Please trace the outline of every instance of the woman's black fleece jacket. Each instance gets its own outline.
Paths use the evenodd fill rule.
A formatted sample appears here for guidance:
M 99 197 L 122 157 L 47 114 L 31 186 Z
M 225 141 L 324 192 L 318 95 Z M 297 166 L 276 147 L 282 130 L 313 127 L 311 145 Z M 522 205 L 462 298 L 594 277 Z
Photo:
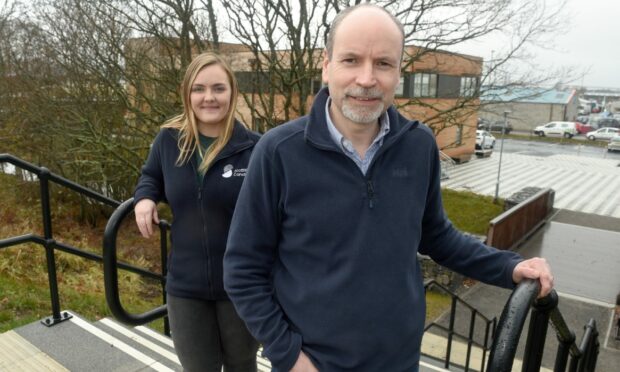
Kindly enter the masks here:
M 178 297 L 212 300 L 229 299 L 223 287 L 223 259 L 231 220 L 241 186 L 245 176 L 251 152 L 260 135 L 246 129 L 241 123 L 236 122 L 230 140 L 207 171 L 200 185 L 196 179 L 197 165 L 193 156 L 189 162 L 179 166 L 175 163 L 179 155 L 178 138 L 178 130 L 168 128 L 162 129 L 155 139 L 137 185 L 134 196 L 134 204 L 145 197 L 157 202 L 164 201 L 170 205 L 174 219 L 171 229 L 172 248 L 170 253 L 166 286 L 167 292 Z

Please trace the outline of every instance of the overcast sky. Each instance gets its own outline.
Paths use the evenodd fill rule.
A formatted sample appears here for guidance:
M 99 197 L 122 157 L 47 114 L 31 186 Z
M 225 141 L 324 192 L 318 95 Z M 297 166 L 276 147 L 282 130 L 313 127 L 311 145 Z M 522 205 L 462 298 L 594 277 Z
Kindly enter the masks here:
M 556 36 L 555 41 L 557 51 L 535 50 L 536 59 L 540 66 L 555 68 L 563 66 L 574 66 L 578 72 L 586 72 L 581 78 L 575 78 L 574 85 L 583 85 L 587 87 L 599 87 L 620 88 L 620 0 L 568 0 L 566 12 L 569 16 L 568 25 L 564 31 Z M 484 44 L 467 46 L 469 50 L 459 48 L 462 53 L 480 56 L 486 60 L 490 59 L 494 41 Z M 501 48 L 501 44 L 494 47 Z

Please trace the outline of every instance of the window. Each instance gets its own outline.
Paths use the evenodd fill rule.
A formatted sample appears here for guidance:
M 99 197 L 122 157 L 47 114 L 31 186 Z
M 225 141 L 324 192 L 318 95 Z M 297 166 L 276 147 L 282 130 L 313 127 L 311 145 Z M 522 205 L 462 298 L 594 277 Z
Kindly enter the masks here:
M 425 73 L 415 73 L 413 76 L 413 83 L 410 88 L 412 88 L 410 92 L 412 97 L 437 97 L 437 74 Z
M 444 98 L 458 98 L 460 95 L 460 90 L 461 78 L 458 76 L 446 75 L 438 75 L 437 90 L 437 97 Z
M 397 97 L 401 97 L 404 96 L 405 86 L 405 77 L 403 76 L 401 76 L 399 80 L 399 83 L 397 87 L 396 86 L 395 94 Z
M 460 96 L 463 97 L 471 97 L 475 95 L 476 94 L 477 86 L 477 78 L 475 77 L 461 77 L 460 82 Z
M 458 145 L 462 145 L 463 135 L 463 126 L 464 125 L 461 124 L 457 125 L 456 134 L 455 145 L 460 146 Z

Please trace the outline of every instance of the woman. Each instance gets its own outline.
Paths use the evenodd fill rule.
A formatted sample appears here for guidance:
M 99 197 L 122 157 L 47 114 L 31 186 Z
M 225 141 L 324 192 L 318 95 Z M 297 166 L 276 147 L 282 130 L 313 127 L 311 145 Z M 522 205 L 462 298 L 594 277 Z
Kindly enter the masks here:
M 196 57 L 188 67 L 182 83 L 183 113 L 166 122 L 155 139 L 134 194 L 136 223 L 142 235 L 147 238 L 153 234 L 152 222 L 159 223 L 156 205 L 157 201 L 165 201 L 170 205 L 174 219 L 171 231 L 172 247 L 166 286 L 168 310 L 173 341 L 183 368 L 187 371 L 221 371 L 223 364 L 225 371 L 256 371 L 256 353 L 258 346 L 239 317 L 223 288 L 222 263 L 231 219 L 253 147 L 259 136 L 248 130 L 234 118 L 238 91 L 236 80 L 228 64 L 216 54 L 206 53 Z

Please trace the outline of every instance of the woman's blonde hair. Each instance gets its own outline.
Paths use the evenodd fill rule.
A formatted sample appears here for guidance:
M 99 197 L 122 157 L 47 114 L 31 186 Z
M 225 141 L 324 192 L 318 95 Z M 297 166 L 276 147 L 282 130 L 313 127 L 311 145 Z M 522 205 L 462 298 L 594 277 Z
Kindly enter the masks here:
M 206 171 L 231 138 L 235 122 L 235 113 L 237 101 L 238 89 L 237 82 L 232 70 L 226 61 L 220 56 L 214 53 L 209 52 L 198 55 L 193 60 L 187 68 L 181 87 L 181 91 L 183 107 L 183 113 L 172 118 L 163 124 L 161 128 L 173 128 L 179 130 L 178 145 L 180 152 L 176 162 L 178 166 L 189 162 L 195 151 L 199 151 L 203 159 L 198 168 L 199 171 Z M 219 136 L 215 140 L 206 151 L 206 157 L 200 145 L 198 125 L 193 111 L 191 107 L 191 91 L 192 85 L 200 71 L 204 68 L 213 65 L 220 65 L 226 73 L 231 89 L 231 95 L 229 109 L 225 119 L 225 125 Z

